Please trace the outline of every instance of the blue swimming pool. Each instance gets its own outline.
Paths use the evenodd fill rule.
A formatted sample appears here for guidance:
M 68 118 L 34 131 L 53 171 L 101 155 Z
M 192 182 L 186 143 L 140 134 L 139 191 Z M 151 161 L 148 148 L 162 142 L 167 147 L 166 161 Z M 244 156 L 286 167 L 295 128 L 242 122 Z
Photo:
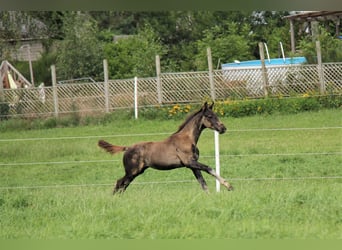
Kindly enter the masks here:
M 294 57 L 290 58 L 276 58 L 268 60 L 269 59 L 265 59 L 265 66 L 276 66 L 287 65 L 298 64 L 302 64 L 307 62 L 305 57 Z M 231 63 L 221 64 L 222 69 L 233 68 L 242 67 L 240 68 L 257 67 L 261 67 L 261 60 L 252 60 L 248 61 L 244 61 Z

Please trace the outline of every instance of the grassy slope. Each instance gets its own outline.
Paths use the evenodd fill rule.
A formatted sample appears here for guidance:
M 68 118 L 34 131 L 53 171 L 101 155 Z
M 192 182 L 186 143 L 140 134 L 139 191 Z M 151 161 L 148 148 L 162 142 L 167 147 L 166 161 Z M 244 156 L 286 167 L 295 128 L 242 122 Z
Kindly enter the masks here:
M 212 192 L 209 196 L 201 192 L 199 185 L 194 181 L 179 183 L 150 183 L 171 180 L 194 180 L 190 170 L 182 169 L 167 172 L 150 170 L 138 177 L 123 196 L 111 197 L 110 191 L 115 180 L 123 175 L 120 155 L 114 157 L 106 154 L 96 147 L 97 138 L 91 138 L 68 140 L 45 140 L 0 142 L 1 163 L 26 162 L 83 161 L 89 160 L 100 161 L 92 163 L 40 164 L 17 166 L 0 166 L 0 186 L 48 186 L 56 184 L 106 184 L 97 186 L 77 186 L 53 188 L 49 187 L 28 189 L 0 189 L 0 238 L 206 238 L 342 238 L 342 200 L 341 195 L 342 181 L 338 179 L 274 180 L 240 180 L 238 178 L 342 176 L 340 155 L 259 155 L 265 154 L 341 152 L 341 129 L 277 131 L 235 131 L 246 129 L 329 127 L 341 126 L 341 110 L 327 110 L 318 112 L 289 115 L 258 116 L 244 118 L 223 120 L 230 130 L 220 137 L 221 154 L 221 172 L 224 177 L 231 178 L 236 190 L 228 193 L 223 190 L 217 195 L 214 190 L 214 181 L 210 176 L 204 175 Z M 99 135 L 117 144 L 129 144 L 143 140 L 159 140 L 167 135 L 115 137 L 104 137 L 109 135 L 174 132 L 181 121 L 121 121 L 103 126 L 8 132 L 2 133 L 1 138 L 28 138 Z M 214 166 L 213 151 L 213 132 L 207 131 L 202 134 L 199 146 L 203 163 Z M 99 160 L 114 160 L 111 162 L 103 162 Z

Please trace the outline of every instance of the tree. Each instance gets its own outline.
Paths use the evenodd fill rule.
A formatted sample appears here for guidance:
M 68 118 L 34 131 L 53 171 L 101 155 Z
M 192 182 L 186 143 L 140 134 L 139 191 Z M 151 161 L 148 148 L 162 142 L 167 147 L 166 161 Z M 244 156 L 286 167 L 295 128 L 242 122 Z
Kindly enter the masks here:
M 144 28 L 139 31 L 137 35 L 123 38 L 113 43 L 106 44 L 104 51 L 105 56 L 108 60 L 110 75 L 111 78 L 121 79 L 135 77 L 133 76 L 147 77 L 155 75 L 155 57 L 158 53 L 162 58 L 166 51 L 157 37 L 152 28 L 147 24 Z
M 253 34 L 253 42 L 250 44 L 253 51 L 254 56 L 258 59 L 260 58 L 258 44 L 258 42 L 265 42 L 267 45 L 270 57 L 273 58 L 277 57 L 281 57 L 280 42 L 282 42 L 285 52 L 290 50 L 290 46 L 289 23 L 286 19 L 282 18 L 290 13 L 286 11 L 255 11 L 251 14 L 249 23 L 250 23 Z
M 319 25 L 319 34 L 317 38 L 320 42 L 321 47 L 322 61 L 325 62 L 342 62 L 342 41 L 336 38 L 332 35 L 323 27 Z M 299 46 L 304 55 L 308 61 L 308 63 L 312 64 L 317 63 L 316 42 L 312 40 L 312 36 L 307 36 L 299 41 Z
M 29 11 L 28 13 L 31 17 L 40 21 L 45 24 L 47 28 L 47 32 L 46 32 L 50 39 L 55 39 L 59 40 L 64 38 L 63 30 L 63 21 L 64 13 L 66 12 L 60 11 Z
M 250 31 L 250 28 L 248 24 L 244 24 L 239 32 L 237 23 L 231 22 L 226 22 L 225 25 L 219 26 L 217 25 L 211 28 L 204 31 L 204 38 L 197 42 L 198 53 L 195 57 L 195 63 L 197 67 L 197 70 L 205 70 L 209 67 L 207 65 L 206 48 L 211 46 L 213 64 L 215 68 L 215 66 L 220 63 L 230 62 L 234 60 L 246 60 L 251 58 L 249 51 L 248 39 L 248 35 Z
M 89 15 L 85 13 L 75 12 L 67 12 L 63 19 L 63 28 L 65 35 L 64 40 L 62 40 L 58 49 L 57 62 L 56 64 L 59 77 L 65 79 L 69 79 L 87 77 L 92 77 L 96 79 L 103 79 L 102 75 L 103 69 L 102 71 L 103 50 L 102 46 L 97 37 L 98 30 L 97 25 L 93 18 Z
M 164 46 L 167 46 L 168 50 L 164 60 L 167 61 L 164 70 L 171 71 L 192 71 L 197 69 L 194 58 L 197 53 L 197 42 L 202 39 L 205 35 L 204 31 L 209 29 L 214 26 L 224 26 L 226 21 L 235 22 L 239 28 L 243 26 L 244 23 L 248 22 L 249 13 L 237 11 L 168 11 L 166 12 L 157 12 L 149 13 L 150 15 L 145 14 L 143 21 L 150 24 Z
M 43 23 L 46 27 L 45 37 L 42 41 L 44 48 L 47 53 L 53 53 L 53 45 L 54 41 L 59 40 L 63 40 L 65 35 L 63 31 L 63 21 L 64 13 L 66 12 L 60 11 L 29 11 L 28 14 L 34 19 L 38 20 Z

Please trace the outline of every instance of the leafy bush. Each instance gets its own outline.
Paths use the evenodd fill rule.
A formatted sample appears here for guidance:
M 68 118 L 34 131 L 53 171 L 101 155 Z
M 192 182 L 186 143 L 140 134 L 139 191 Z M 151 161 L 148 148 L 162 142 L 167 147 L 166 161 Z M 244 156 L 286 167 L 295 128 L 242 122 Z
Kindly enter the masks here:
M 229 22 L 225 22 L 223 26 L 216 25 L 210 28 L 203 31 L 204 37 L 202 40 L 197 41 L 197 48 L 198 52 L 195 58 L 195 64 L 198 70 L 203 70 L 207 69 L 207 47 L 211 47 L 212 55 L 212 60 L 215 64 L 220 61 L 225 62 L 229 62 L 235 59 L 244 60 L 252 59 L 249 52 L 248 35 L 250 31 L 250 27 L 248 24 L 244 24 L 240 31 L 238 23 L 227 21 Z
M 342 41 L 336 38 L 328 33 L 325 28 L 319 27 L 319 34 L 317 38 L 320 41 L 322 54 L 322 62 L 342 62 Z M 316 44 L 317 43 L 313 42 L 311 37 L 305 37 L 300 41 L 299 46 L 305 56 L 310 64 L 317 63 Z
M 9 115 L 9 105 L 6 103 L 0 103 L 0 120 L 8 119 L 7 118 L 8 113 Z
M 150 26 L 145 26 L 139 30 L 138 34 L 134 36 L 130 36 L 124 39 L 121 39 L 114 43 L 107 43 L 104 48 L 104 52 L 105 58 L 108 58 L 109 71 L 111 79 L 119 79 L 130 78 L 135 76 L 144 77 L 155 75 L 155 56 L 158 55 L 163 56 L 166 52 L 166 51 L 157 35 Z
M 61 79 L 69 79 L 85 77 L 92 77 L 96 80 L 99 79 L 103 79 L 102 74 L 102 63 L 103 55 L 102 44 L 97 38 L 98 29 L 96 21 L 87 13 L 82 13 L 70 12 L 64 16 L 64 25 L 63 27 L 65 34 L 64 40 L 62 40 L 58 49 L 58 52 L 56 60 L 56 64 L 57 70 Z

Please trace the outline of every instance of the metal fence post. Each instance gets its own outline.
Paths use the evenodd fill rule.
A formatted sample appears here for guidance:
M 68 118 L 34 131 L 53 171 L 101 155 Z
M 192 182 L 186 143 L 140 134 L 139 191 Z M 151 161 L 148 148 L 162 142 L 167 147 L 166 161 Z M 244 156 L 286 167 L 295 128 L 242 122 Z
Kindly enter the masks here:
M 261 64 L 262 75 L 263 83 L 264 96 L 267 97 L 268 95 L 268 81 L 267 70 L 265 65 L 265 61 L 264 50 L 263 43 L 261 42 L 259 42 L 259 48 Z
M 52 79 L 53 93 L 54 109 L 54 113 L 55 117 L 58 117 L 59 110 L 58 105 L 58 91 L 57 87 L 56 72 L 55 65 L 51 65 L 51 73 Z
M 104 85 L 105 101 L 105 112 L 108 113 L 109 113 L 109 86 L 108 67 L 108 63 L 106 59 L 103 60 L 104 76 Z
M 161 80 L 160 76 L 161 74 L 160 59 L 159 55 L 156 55 L 156 75 L 157 85 L 157 89 L 158 103 L 161 104 L 162 104 L 162 93 Z
M 320 94 L 325 94 L 325 89 L 324 74 L 322 62 L 321 50 L 320 41 L 316 41 L 317 60 L 317 68 L 319 79 L 319 84 Z
M 214 102 L 216 98 L 215 91 L 215 87 L 213 73 L 212 59 L 211 48 L 209 47 L 208 46 L 207 51 L 208 64 L 209 74 L 210 90 L 211 94 L 211 98 Z

